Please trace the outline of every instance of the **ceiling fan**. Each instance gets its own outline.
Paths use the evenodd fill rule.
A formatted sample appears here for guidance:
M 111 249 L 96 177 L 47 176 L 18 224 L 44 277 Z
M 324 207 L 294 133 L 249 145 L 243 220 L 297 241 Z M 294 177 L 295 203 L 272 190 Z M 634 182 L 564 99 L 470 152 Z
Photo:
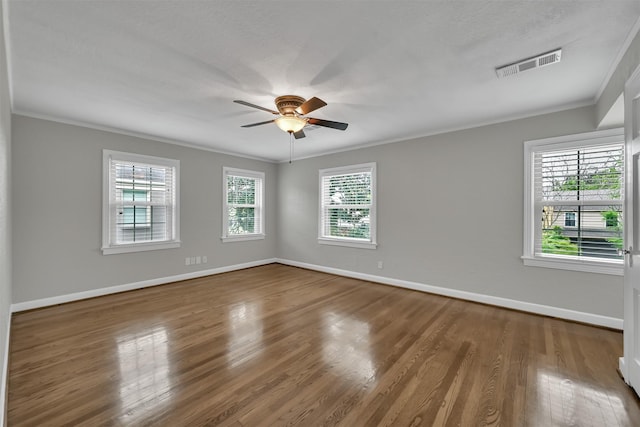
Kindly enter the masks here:
M 338 122 L 308 117 L 305 116 L 311 112 L 328 105 L 324 101 L 316 97 L 306 100 L 301 97 L 293 95 L 285 95 L 275 98 L 275 104 L 278 111 L 263 107 L 244 101 L 238 100 L 234 100 L 235 103 L 262 110 L 278 116 L 277 118 L 270 120 L 241 126 L 247 128 L 271 123 L 275 123 L 280 129 L 291 134 L 297 139 L 306 137 L 302 128 L 309 124 L 336 129 L 344 131 L 348 127 L 347 123 Z

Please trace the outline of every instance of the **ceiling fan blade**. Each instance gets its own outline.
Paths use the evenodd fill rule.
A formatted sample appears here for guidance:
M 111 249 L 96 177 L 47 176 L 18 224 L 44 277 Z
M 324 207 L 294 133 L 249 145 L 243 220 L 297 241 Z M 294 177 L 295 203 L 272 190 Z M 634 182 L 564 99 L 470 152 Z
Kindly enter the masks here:
M 304 138 L 306 136 L 303 130 L 302 129 L 297 132 L 294 132 L 293 134 L 296 140 L 297 139 Z
M 338 122 L 320 119 L 310 118 L 306 121 L 310 124 L 341 130 L 343 131 L 347 129 L 348 125 L 347 123 Z
M 247 128 L 262 125 L 270 123 L 272 123 L 276 120 L 274 119 L 275 120 L 270 120 L 262 122 L 255 123 L 244 125 L 243 125 L 240 127 Z
M 324 101 L 316 97 L 313 97 L 305 102 L 296 109 L 297 113 L 305 115 L 311 112 L 327 105 Z
M 263 107 L 244 101 L 240 100 L 234 100 L 233 102 L 250 107 L 262 110 L 271 113 L 275 115 L 281 114 L 277 111 L 273 110 Z

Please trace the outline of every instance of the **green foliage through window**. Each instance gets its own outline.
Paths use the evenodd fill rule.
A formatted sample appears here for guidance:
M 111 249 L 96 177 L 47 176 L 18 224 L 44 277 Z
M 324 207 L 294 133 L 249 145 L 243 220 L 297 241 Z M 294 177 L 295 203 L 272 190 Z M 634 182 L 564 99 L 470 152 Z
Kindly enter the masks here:
M 579 255 L 579 250 L 577 245 L 572 243 L 570 239 L 562 235 L 562 227 L 556 226 L 551 229 L 543 230 L 542 241 L 542 252 L 546 253 L 564 255 Z

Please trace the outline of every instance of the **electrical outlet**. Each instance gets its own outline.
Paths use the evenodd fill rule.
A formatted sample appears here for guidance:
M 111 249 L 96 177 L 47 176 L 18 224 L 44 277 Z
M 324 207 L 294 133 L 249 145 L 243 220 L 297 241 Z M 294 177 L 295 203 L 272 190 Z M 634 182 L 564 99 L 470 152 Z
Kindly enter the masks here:
M 383 269 L 383 261 L 378 261 L 377 264 L 378 269 Z
M 206 264 L 208 261 L 208 260 L 207 256 L 202 256 L 202 263 Z
M 201 264 L 202 262 L 201 256 L 196 256 L 196 264 Z
M 191 264 L 190 262 L 190 258 L 188 257 L 186 257 L 185 260 L 185 265 L 189 266 Z

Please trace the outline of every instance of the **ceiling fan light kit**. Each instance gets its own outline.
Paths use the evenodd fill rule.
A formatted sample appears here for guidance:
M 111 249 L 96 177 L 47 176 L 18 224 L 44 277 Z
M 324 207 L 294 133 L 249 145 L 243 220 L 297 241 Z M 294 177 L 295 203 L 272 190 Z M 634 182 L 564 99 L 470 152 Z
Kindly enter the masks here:
M 275 120 L 275 124 L 282 130 L 289 133 L 295 133 L 301 130 L 308 122 L 304 119 L 295 115 L 290 116 L 282 116 L 276 119 Z
M 275 98 L 275 104 L 278 111 L 256 105 L 245 101 L 233 100 L 236 103 L 268 112 L 279 117 L 272 120 L 244 125 L 241 127 L 252 127 L 269 123 L 275 123 L 282 130 L 292 135 L 297 139 L 305 137 L 303 129 L 307 124 L 311 124 L 340 130 L 344 131 L 348 127 L 347 123 L 338 122 L 308 117 L 303 117 L 309 113 L 327 105 L 324 101 L 316 97 L 306 100 L 300 96 L 292 95 L 285 95 Z

